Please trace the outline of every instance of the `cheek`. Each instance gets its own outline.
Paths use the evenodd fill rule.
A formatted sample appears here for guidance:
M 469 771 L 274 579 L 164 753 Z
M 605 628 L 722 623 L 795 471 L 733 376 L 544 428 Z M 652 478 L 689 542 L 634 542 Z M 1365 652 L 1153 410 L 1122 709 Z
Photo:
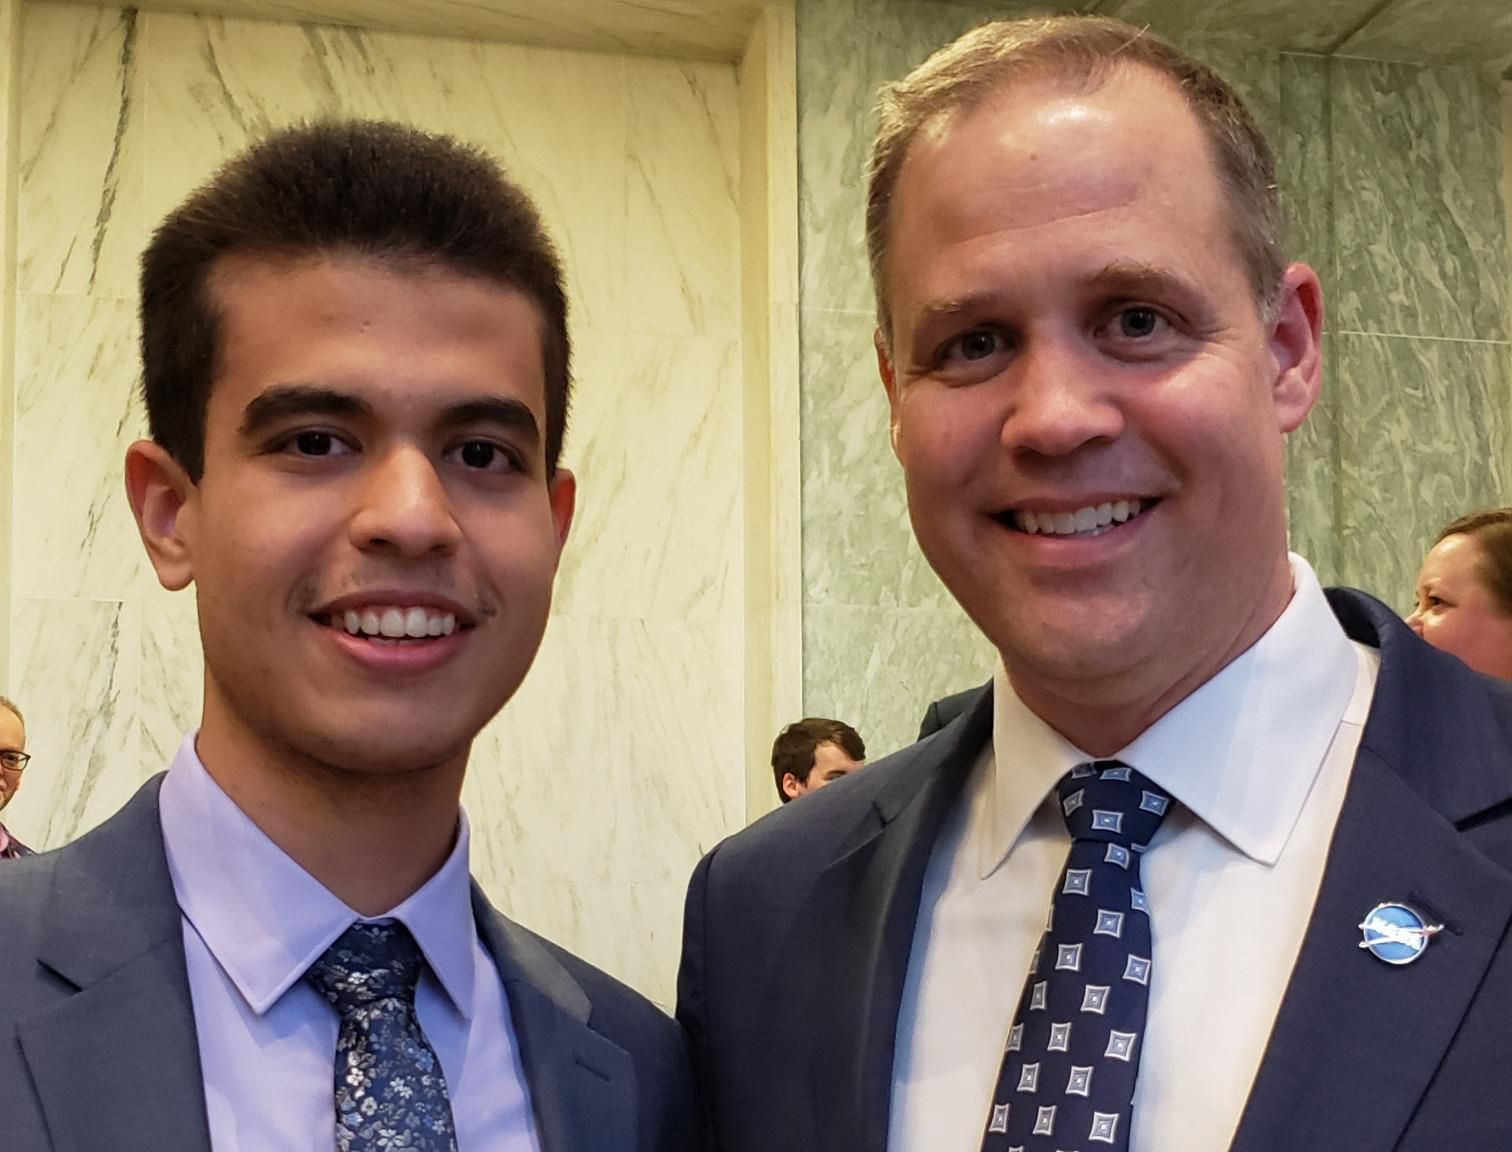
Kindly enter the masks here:
M 914 392 L 906 395 L 899 411 L 898 447 L 910 491 L 949 490 L 964 485 L 999 448 L 1003 417 L 987 402 L 990 397 L 984 389 L 947 390 L 927 382 L 916 386 Z

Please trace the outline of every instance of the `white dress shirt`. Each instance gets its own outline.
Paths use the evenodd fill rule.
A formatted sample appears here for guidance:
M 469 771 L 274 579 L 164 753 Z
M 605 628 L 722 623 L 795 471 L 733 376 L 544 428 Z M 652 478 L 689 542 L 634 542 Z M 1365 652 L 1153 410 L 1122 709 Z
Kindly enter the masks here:
M 410 930 L 429 964 L 417 987 L 416 1014 L 446 1076 L 460 1152 L 540 1152 L 503 985 L 478 935 L 471 904 L 467 821 L 462 816 L 456 845 L 441 869 L 419 890 L 384 917 L 361 918 L 269 840 L 216 784 L 196 756 L 193 733 L 185 738 L 160 791 L 160 812 L 168 862 L 183 920 L 184 940 L 213 1152 L 331 1152 L 335 1139 L 334 1063 L 340 1016 L 301 977 L 350 924 L 364 919 L 399 920 Z
M 1151 908 L 1153 948 L 1149 1011 L 1134 1101 L 1130 1148 L 1135 1152 L 1219 1152 L 1230 1147 L 1311 914 L 1376 680 L 1379 654 L 1346 638 L 1307 563 L 1293 555 L 1294 596 L 1285 611 L 1261 639 L 1117 754 L 1179 801 L 1142 858 L 1142 877 Z M 934 849 L 927 869 L 896 1036 L 889 1151 L 894 1152 L 973 1152 L 980 1148 L 1006 1038 L 1071 840 L 1053 797 L 1056 782 L 1074 766 L 1088 759 L 1016 698 L 1001 667 L 996 675 L 993 738 Z

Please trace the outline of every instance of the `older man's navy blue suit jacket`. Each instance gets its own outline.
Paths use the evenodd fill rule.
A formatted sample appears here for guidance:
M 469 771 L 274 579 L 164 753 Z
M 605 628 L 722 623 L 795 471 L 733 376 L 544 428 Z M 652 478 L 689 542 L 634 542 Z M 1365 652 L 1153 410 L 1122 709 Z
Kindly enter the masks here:
M 1512 1142 L 1512 686 L 1479 677 L 1421 642 L 1384 606 L 1357 592 L 1333 590 L 1329 600 L 1350 638 L 1381 649 L 1380 676 L 1311 921 L 1233 1144 L 1232 1152 L 1506 1152 Z M 720 1152 L 883 1152 L 888 1127 L 895 1031 L 926 866 L 934 840 L 992 730 L 990 688 L 944 731 L 768 817 L 710 852 L 695 871 L 687 906 L 678 1013 L 692 1037 Z M 1361 950 L 1359 924 L 1368 910 L 1384 900 L 1410 901 L 1446 925 L 1415 964 L 1393 968 Z M 1267 909 L 1256 907 L 1256 929 L 1263 932 Z

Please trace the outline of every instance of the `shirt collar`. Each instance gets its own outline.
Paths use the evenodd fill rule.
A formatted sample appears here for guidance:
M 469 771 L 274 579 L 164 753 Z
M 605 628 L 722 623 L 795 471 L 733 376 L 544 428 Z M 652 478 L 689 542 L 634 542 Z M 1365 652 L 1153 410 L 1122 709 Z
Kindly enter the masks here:
M 170 872 L 181 911 L 253 1011 L 260 1016 L 269 1010 L 351 924 L 360 920 L 398 920 L 410 930 L 442 988 L 462 1017 L 471 1019 L 474 985 L 473 955 L 477 940 L 468 867 L 470 830 L 464 813 L 460 815 L 457 841 L 443 865 L 422 887 L 384 916 L 363 918 L 327 889 L 267 837 L 223 791 L 204 768 L 195 751 L 195 732 L 185 737 L 160 791 L 160 816 Z
M 1290 558 L 1294 592 L 1286 609 L 1262 637 L 1115 755 L 1159 785 L 1247 857 L 1269 866 L 1279 860 L 1354 692 L 1358 661 L 1309 564 L 1294 553 Z M 1014 694 L 1001 663 L 995 675 L 994 752 L 985 769 L 992 797 L 988 829 L 978 861 L 984 878 L 1002 863 L 1035 810 L 1066 771 L 1090 758 L 1038 717 Z

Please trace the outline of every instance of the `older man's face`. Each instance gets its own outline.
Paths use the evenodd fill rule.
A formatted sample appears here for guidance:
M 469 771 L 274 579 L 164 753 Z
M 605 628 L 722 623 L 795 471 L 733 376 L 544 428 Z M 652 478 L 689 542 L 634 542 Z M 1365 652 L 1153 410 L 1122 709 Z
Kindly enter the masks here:
M 932 566 L 1003 655 L 1016 690 L 1047 719 L 1065 709 L 1145 716 L 1131 731 L 1067 732 L 1084 746 L 1125 741 L 1256 639 L 1290 598 L 1283 513 L 1283 433 L 1297 427 L 1317 394 L 1317 279 L 1301 265 L 1288 270 L 1277 323 L 1262 319 L 1231 235 L 1229 209 L 1200 127 L 1172 83 L 1144 70 L 1128 68 L 1091 93 L 1024 81 L 979 108 L 921 133 L 905 160 L 894 199 L 889 270 L 892 336 L 879 342 L 914 530 Z
M 4 808 L 20 787 L 22 775 L 21 770 L 8 767 L 4 762 L 4 754 L 8 752 L 25 752 L 25 729 L 19 717 L 7 708 L 0 706 L 0 809 Z

